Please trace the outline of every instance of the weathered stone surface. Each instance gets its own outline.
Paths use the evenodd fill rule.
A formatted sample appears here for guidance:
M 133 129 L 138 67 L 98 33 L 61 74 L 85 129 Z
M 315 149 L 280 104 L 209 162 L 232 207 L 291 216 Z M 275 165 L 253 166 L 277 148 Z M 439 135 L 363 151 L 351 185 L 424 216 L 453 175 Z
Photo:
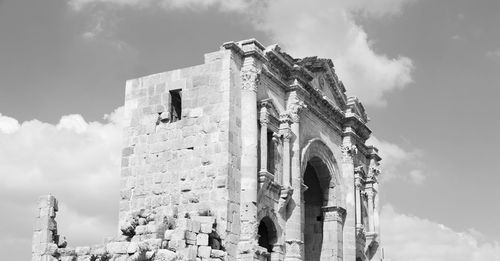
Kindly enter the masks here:
M 79 256 L 85 255 L 89 255 L 90 253 L 90 247 L 82 246 L 84 247 L 76 247 L 75 250 L 76 254 Z
M 126 254 L 128 249 L 128 246 L 132 243 L 126 242 L 111 242 L 106 245 L 106 249 L 108 253 L 113 254 Z
M 196 244 L 199 246 L 208 246 L 209 241 L 209 237 L 208 234 L 200 233 L 198 234 L 197 235 L 196 240 Z
M 199 246 L 198 249 L 198 257 L 205 258 L 209 258 L 211 254 L 211 248 L 207 246 Z

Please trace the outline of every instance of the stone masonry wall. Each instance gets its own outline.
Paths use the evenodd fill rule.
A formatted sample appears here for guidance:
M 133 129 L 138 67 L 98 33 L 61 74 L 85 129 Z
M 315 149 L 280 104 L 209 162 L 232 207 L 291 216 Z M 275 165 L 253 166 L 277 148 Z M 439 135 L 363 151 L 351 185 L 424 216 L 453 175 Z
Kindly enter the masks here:
M 206 55 L 206 63 L 198 66 L 148 76 L 128 81 L 126 85 L 125 108 L 130 120 L 130 126 L 126 130 L 122 161 L 120 213 L 121 225 L 133 212 L 143 208 L 156 212 L 158 216 L 173 218 L 203 216 L 210 215 L 216 217 L 216 229 L 224 244 L 233 256 L 239 233 L 239 202 L 239 142 L 237 130 L 238 124 L 238 88 L 232 88 L 239 80 L 238 61 L 235 61 L 231 51 L 223 50 Z M 175 122 L 169 122 L 170 108 L 170 91 L 180 89 L 182 98 L 182 118 Z

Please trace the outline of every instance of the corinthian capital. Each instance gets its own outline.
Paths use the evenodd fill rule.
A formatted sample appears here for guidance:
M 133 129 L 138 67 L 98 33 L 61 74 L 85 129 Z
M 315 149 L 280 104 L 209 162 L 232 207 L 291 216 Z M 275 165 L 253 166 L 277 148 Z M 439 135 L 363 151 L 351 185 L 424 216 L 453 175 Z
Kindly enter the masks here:
M 300 118 L 299 115 L 300 111 L 305 108 L 307 107 L 303 101 L 296 99 L 292 100 L 294 101 L 289 102 L 288 107 L 287 105 L 287 110 L 293 122 L 298 122 Z
M 260 75 L 261 71 L 255 67 L 251 67 L 247 69 L 243 69 L 241 72 L 242 86 L 242 90 L 256 91 L 257 90 L 257 86 L 260 80 Z

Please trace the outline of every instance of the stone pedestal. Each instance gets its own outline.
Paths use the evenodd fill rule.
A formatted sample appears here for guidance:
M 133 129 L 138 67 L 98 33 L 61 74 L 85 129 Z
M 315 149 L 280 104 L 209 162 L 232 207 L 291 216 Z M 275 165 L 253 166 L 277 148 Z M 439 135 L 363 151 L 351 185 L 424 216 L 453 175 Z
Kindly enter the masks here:
M 323 227 L 323 231 L 326 231 L 323 235 L 323 245 L 321 253 L 321 261 L 343 261 L 343 225 L 346 212 L 343 208 L 335 206 L 328 206 L 322 208 L 324 220 Z

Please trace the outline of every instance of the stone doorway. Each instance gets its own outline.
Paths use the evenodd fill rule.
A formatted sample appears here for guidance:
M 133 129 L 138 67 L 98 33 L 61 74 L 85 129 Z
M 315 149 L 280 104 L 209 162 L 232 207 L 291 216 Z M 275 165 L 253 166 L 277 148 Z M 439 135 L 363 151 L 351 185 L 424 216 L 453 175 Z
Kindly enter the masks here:
M 314 165 L 322 163 L 319 158 L 313 158 L 319 162 L 308 162 L 304 175 L 304 183 L 308 188 L 304 193 L 304 205 L 305 203 L 304 212 L 305 210 L 304 235 L 305 261 L 320 261 L 323 244 L 323 221 L 322 208 L 324 205 L 324 195 L 322 187 L 321 188 L 320 178 Z

